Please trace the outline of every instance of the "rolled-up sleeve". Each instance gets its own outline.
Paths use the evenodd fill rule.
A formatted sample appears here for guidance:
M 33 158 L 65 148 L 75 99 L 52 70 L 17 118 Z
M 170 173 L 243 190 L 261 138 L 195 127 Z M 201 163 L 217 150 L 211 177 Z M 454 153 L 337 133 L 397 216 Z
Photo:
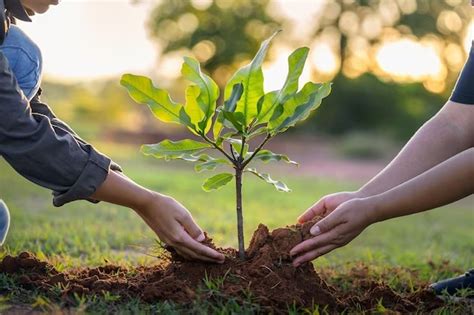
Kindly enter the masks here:
M 59 206 L 72 201 L 82 199 L 88 199 L 104 181 L 108 174 L 111 164 L 111 160 L 86 143 L 82 143 L 66 130 L 58 126 L 54 126 L 46 115 L 33 115 L 28 102 L 20 90 L 15 79 L 10 70 L 6 58 L 0 52 L 0 155 L 20 174 L 29 180 L 43 187 L 53 190 L 53 205 Z

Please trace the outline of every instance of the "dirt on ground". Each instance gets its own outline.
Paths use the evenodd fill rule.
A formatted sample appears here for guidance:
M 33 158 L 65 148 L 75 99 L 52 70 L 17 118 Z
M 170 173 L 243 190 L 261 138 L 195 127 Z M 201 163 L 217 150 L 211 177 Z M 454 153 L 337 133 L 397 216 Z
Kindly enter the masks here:
M 40 289 L 46 294 L 60 288 L 62 297 L 65 301 L 75 294 L 86 295 L 101 294 L 105 291 L 126 298 L 138 297 L 145 302 L 154 302 L 168 300 L 186 304 L 198 298 L 206 298 L 206 290 L 201 290 L 204 279 L 211 279 L 220 284 L 219 291 L 223 294 L 243 301 L 250 291 L 258 304 L 266 311 L 275 313 L 286 312 L 290 305 L 311 308 L 318 304 L 331 313 L 338 313 L 347 310 L 374 310 L 381 302 L 385 309 L 400 312 L 427 312 L 442 306 L 443 302 L 428 289 L 421 288 L 410 294 L 399 294 L 381 282 L 367 281 L 357 290 L 349 292 L 330 285 L 321 278 L 309 262 L 297 268 L 292 266 L 289 250 L 303 240 L 310 238 L 309 230 L 314 222 L 301 225 L 290 226 L 269 231 L 265 225 L 260 225 L 254 234 L 247 252 L 247 258 L 244 262 L 237 258 L 237 252 L 230 248 L 216 248 L 227 256 L 227 260 L 222 265 L 186 261 L 180 258 L 173 250 L 169 250 L 168 258 L 153 266 L 142 266 L 134 268 L 128 268 L 112 265 L 107 265 L 95 268 L 83 268 L 59 272 L 51 265 L 25 252 L 16 257 L 6 256 L 0 264 L 0 272 L 14 275 L 21 286 L 27 289 Z M 216 249 L 209 238 L 206 242 Z M 353 276 L 357 279 L 357 270 Z

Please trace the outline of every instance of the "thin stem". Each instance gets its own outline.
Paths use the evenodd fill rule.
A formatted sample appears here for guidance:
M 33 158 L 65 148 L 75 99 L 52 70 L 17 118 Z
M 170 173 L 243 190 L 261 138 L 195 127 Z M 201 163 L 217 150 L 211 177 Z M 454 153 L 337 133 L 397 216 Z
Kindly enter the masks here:
M 229 149 L 233 158 L 234 158 L 234 160 L 238 161 L 234 153 L 234 151 L 231 143 L 229 143 Z
M 210 144 L 222 153 L 226 157 L 236 166 L 237 166 L 237 161 L 233 158 L 226 152 L 221 148 L 214 142 L 211 140 L 203 133 L 204 134 L 200 134 L 204 140 Z
M 246 136 L 245 138 L 242 134 L 241 146 L 241 150 L 239 158 L 239 163 L 242 163 L 244 159 L 243 152 L 244 152 L 244 148 L 246 143 Z
M 242 169 L 244 169 L 250 162 L 255 156 L 263 147 L 271 138 L 271 136 L 269 133 L 262 142 L 255 150 L 249 158 L 245 160 L 242 164 Z
M 236 174 L 235 172 L 236 180 L 236 204 L 237 218 L 237 222 L 239 253 L 239 257 L 241 260 L 245 260 L 245 245 L 244 240 L 243 223 L 243 219 L 242 196 L 242 169 L 236 167 Z

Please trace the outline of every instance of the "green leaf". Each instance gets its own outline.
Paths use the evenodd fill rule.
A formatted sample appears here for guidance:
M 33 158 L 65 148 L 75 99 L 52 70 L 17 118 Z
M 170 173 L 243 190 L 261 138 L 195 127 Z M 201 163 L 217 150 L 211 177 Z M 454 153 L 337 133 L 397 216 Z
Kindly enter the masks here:
M 194 157 L 191 155 L 201 152 L 206 149 L 211 147 L 210 144 L 204 143 L 189 139 L 184 140 L 176 141 L 164 140 L 159 143 L 155 144 L 147 145 L 143 145 L 141 149 L 142 153 L 146 155 L 151 155 L 157 158 L 163 158 L 167 160 L 174 159 L 181 159 L 189 161 L 193 161 L 193 159 L 200 157 Z
M 242 113 L 236 112 L 230 112 L 226 111 L 222 111 L 224 118 L 224 125 L 226 125 L 226 127 L 235 128 L 237 131 L 242 132 L 244 128 L 244 119 L 245 119 Z M 225 122 L 226 120 L 232 124 L 230 125 L 226 124 Z
M 195 85 L 191 85 L 186 88 L 185 99 L 186 97 L 186 104 L 184 108 L 185 113 L 186 113 L 190 120 L 191 125 L 198 131 L 205 131 L 198 125 L 205 117 L 205 115 L 198 104 L 197 99 L 200 93 L 199 87 Z
M 266 163 L 273 161 L 283 161 L 289 164 L 296 165 L 298 165 L 298 163 L 294 161 L 291 160 L 288 156 L 281 154 L 277 154 L 272 152 L 268 150 L 261 150 L 255 155 L 254 159 L 262 160 L 265 164 Z
M 236 111 L 242 113 L 244 117 L 244 125 L 248 126 L 251 121 L 257 116 L 257 104 L 259 100 L 264 93 L 264 81 L 263 72 L 261 66 L 268 50 L 269 44 L 270 42 L 278 32 L 275 32 L 271 37 L 262 43 L 259 50 L 251 63 L 238 70 L 226 85 L 225 92 L 225 98 L 228 99 L 231 94 L 235 84 L 242 83 L 244 91 L 241 99 L 237 102 Z
M 222 165 L 233 165 L 226 159 L 217 159 L 210 157 L 209 156 L 206 160 L 201 163 L 195 165 L 195 170 L 196 172 L 209 171 L 215 170 L 217 166 Z
M 298 122 L 306 119 L 312 111 L 319 107 L 323 99 L 329 95 L 331 91 L 331 83 L 326 83 L 318 84 L 309 82 L 302 88 L 303 89 L 286 102 L 283 107 L 283 113 L 278 117 L 270 121 L 268 125 L 270 130 L 273 135 L 284 131 L 293 126 Z
M 206 179 L 202 186 L 202 187 L 205 191 L 209 191 L 213 190 L 218 189 L 227 184 L 233 179 L 234 175 L 229 173 L 221 173 Z
M 231 112 L 234 112 L 236 108 L 237 102 L 241 99 L 244 89 L 243 84 L 241 83 L 237 83 L 239 84 L 235 84 L 232 88 L 232 91 L 230 97 L 224 103 L 224 110 Z
M 194 134 L 198 136 L 200 136 L 199 129 L 191 120 L 184 107 L 183 106 L 180 110 L 179 115 L 181 122 L 184 125 Z
M 240 99 L 242 95 L 243 91 L 243 87 L 242 83 L 238 83 L 233 86 L 231 96 L 223 103 L 225 104 L 221 107 L 214 124 L 213 131 L 214 139 L 218 138 L 223 128 L 225 119 L 223 111 L 234 112 L 237 103 Z
M 197 85 L 200 90 L 199 96 L 197 96 L 196 100 L 204 115 L 202 120 L 199 122 L 199 126 L 206 134 L 209 130 L 212 123 L 212 118 L 215 112 L 216 106 L 216 102 L 219 96 L 219 86 L 209 77 L 201 72 L 199 61 L 189 57 L 184 57 L 184 62 L 182 66 L 181 72 L 184 77 Z
M 263 126 L 260 127 L 252 131 L 248 134 L 246 135 L 247 139 L 250 139 L 258 135 L 263 134 L 267 132 L 267 127 Z
M 259 173 L 256 169 L 252 168 L 248 168 L 247 170 L 266 182 L 273 185 L 278 191 L 287 192 L 291 192 L 291 189 L 288 188 L 286 184 L 280 181 L 273 180 L 270 176 L 269 174 L 265 174 Z
M 122 76 L 120 83 L 127 89 L 130 96 L 135 102 L 148 105 L 155 117 L 164 122 L 181 124 L 185 124 L 180 117 L 180 111 L 183 106 L 180 104 L 173 102 L 166 90 L 154 87 L 152 82 L 148 77 L 126 74 Z
M 281 90 L 273 91 L 265 95 L 261 105 L 260 106 L 258 122 L 261 123 L 265 123 L 270 120 L 275 109 L 279 104 L 283 104 L 287 99 L 295 94 L 298 90 L 298 80 L 302 73 L 307 56 L 308 56 L 309 48 L 303 47 L 294 51 L 288 58 L 288 74 L 285 82 Z

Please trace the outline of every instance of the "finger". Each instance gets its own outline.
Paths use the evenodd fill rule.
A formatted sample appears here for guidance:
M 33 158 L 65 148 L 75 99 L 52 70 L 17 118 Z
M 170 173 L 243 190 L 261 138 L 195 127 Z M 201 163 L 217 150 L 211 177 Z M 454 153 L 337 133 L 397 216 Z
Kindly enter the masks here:
M 225 260 L 225 256 L 215 250 L 211 249 L 211 248 L 200 243 L 190 237 L 189 235 L 185 234 L 184 237 L 184 242 L 179 246 L 185 247 L 190 250 L 195 254 L 200 256 L 201 257 L 205 257 L 215 262 L 222 262 Z
M 321 199 L 309 208 L 301 215 L 297 218 L 298 222 L 303 223 L 308 221 L 314 218 L 315 216 L 324 214 L 326 210 L 325 203 L 325 198 Z
M 199 242 L 201 242 L 205 240 L 205 236 L 202 230 L 196 223 L 193 219 L 191 215 L 187 214 L 184 218 L 179 219 L 178 222 L 184 227 L 187 232 L 191 237 Z
M 296 258 L 293 262 L 293 267 L 297 267 L 306 262 L 308 262 L 328 253 L 339 246 L 333 244 L 329 244 L 329 245 L 309 251 L 302 255 Z
M 315 249 L 318 248 L 324 247 L 332 243 L 336 236 L 336 234 L 332 232 L 329 232 L 312 238 L 305 241 L 297 245 L 292 249 L 291 248 L 290 255 L 292 256 L 296 256 L 301 254 Z
M 198 254 L 189 249 L 185 247 L 181 247 L 180 250 L 181 250 L 187 254 L 189 258 L 189 260 L 196 260 L 209 262 L 214 263 L 220 263 L 221 261 L 216 260 L 203 255 Z
M 324 218 L 319 221 L 311 228 L 310 233 L 315 236 L 325 233 L 331 230 L 337 226 L 342 223 L 343 219 L 340 214 L 336 211 L 338 209 L 336 208 L 337 209 Z

